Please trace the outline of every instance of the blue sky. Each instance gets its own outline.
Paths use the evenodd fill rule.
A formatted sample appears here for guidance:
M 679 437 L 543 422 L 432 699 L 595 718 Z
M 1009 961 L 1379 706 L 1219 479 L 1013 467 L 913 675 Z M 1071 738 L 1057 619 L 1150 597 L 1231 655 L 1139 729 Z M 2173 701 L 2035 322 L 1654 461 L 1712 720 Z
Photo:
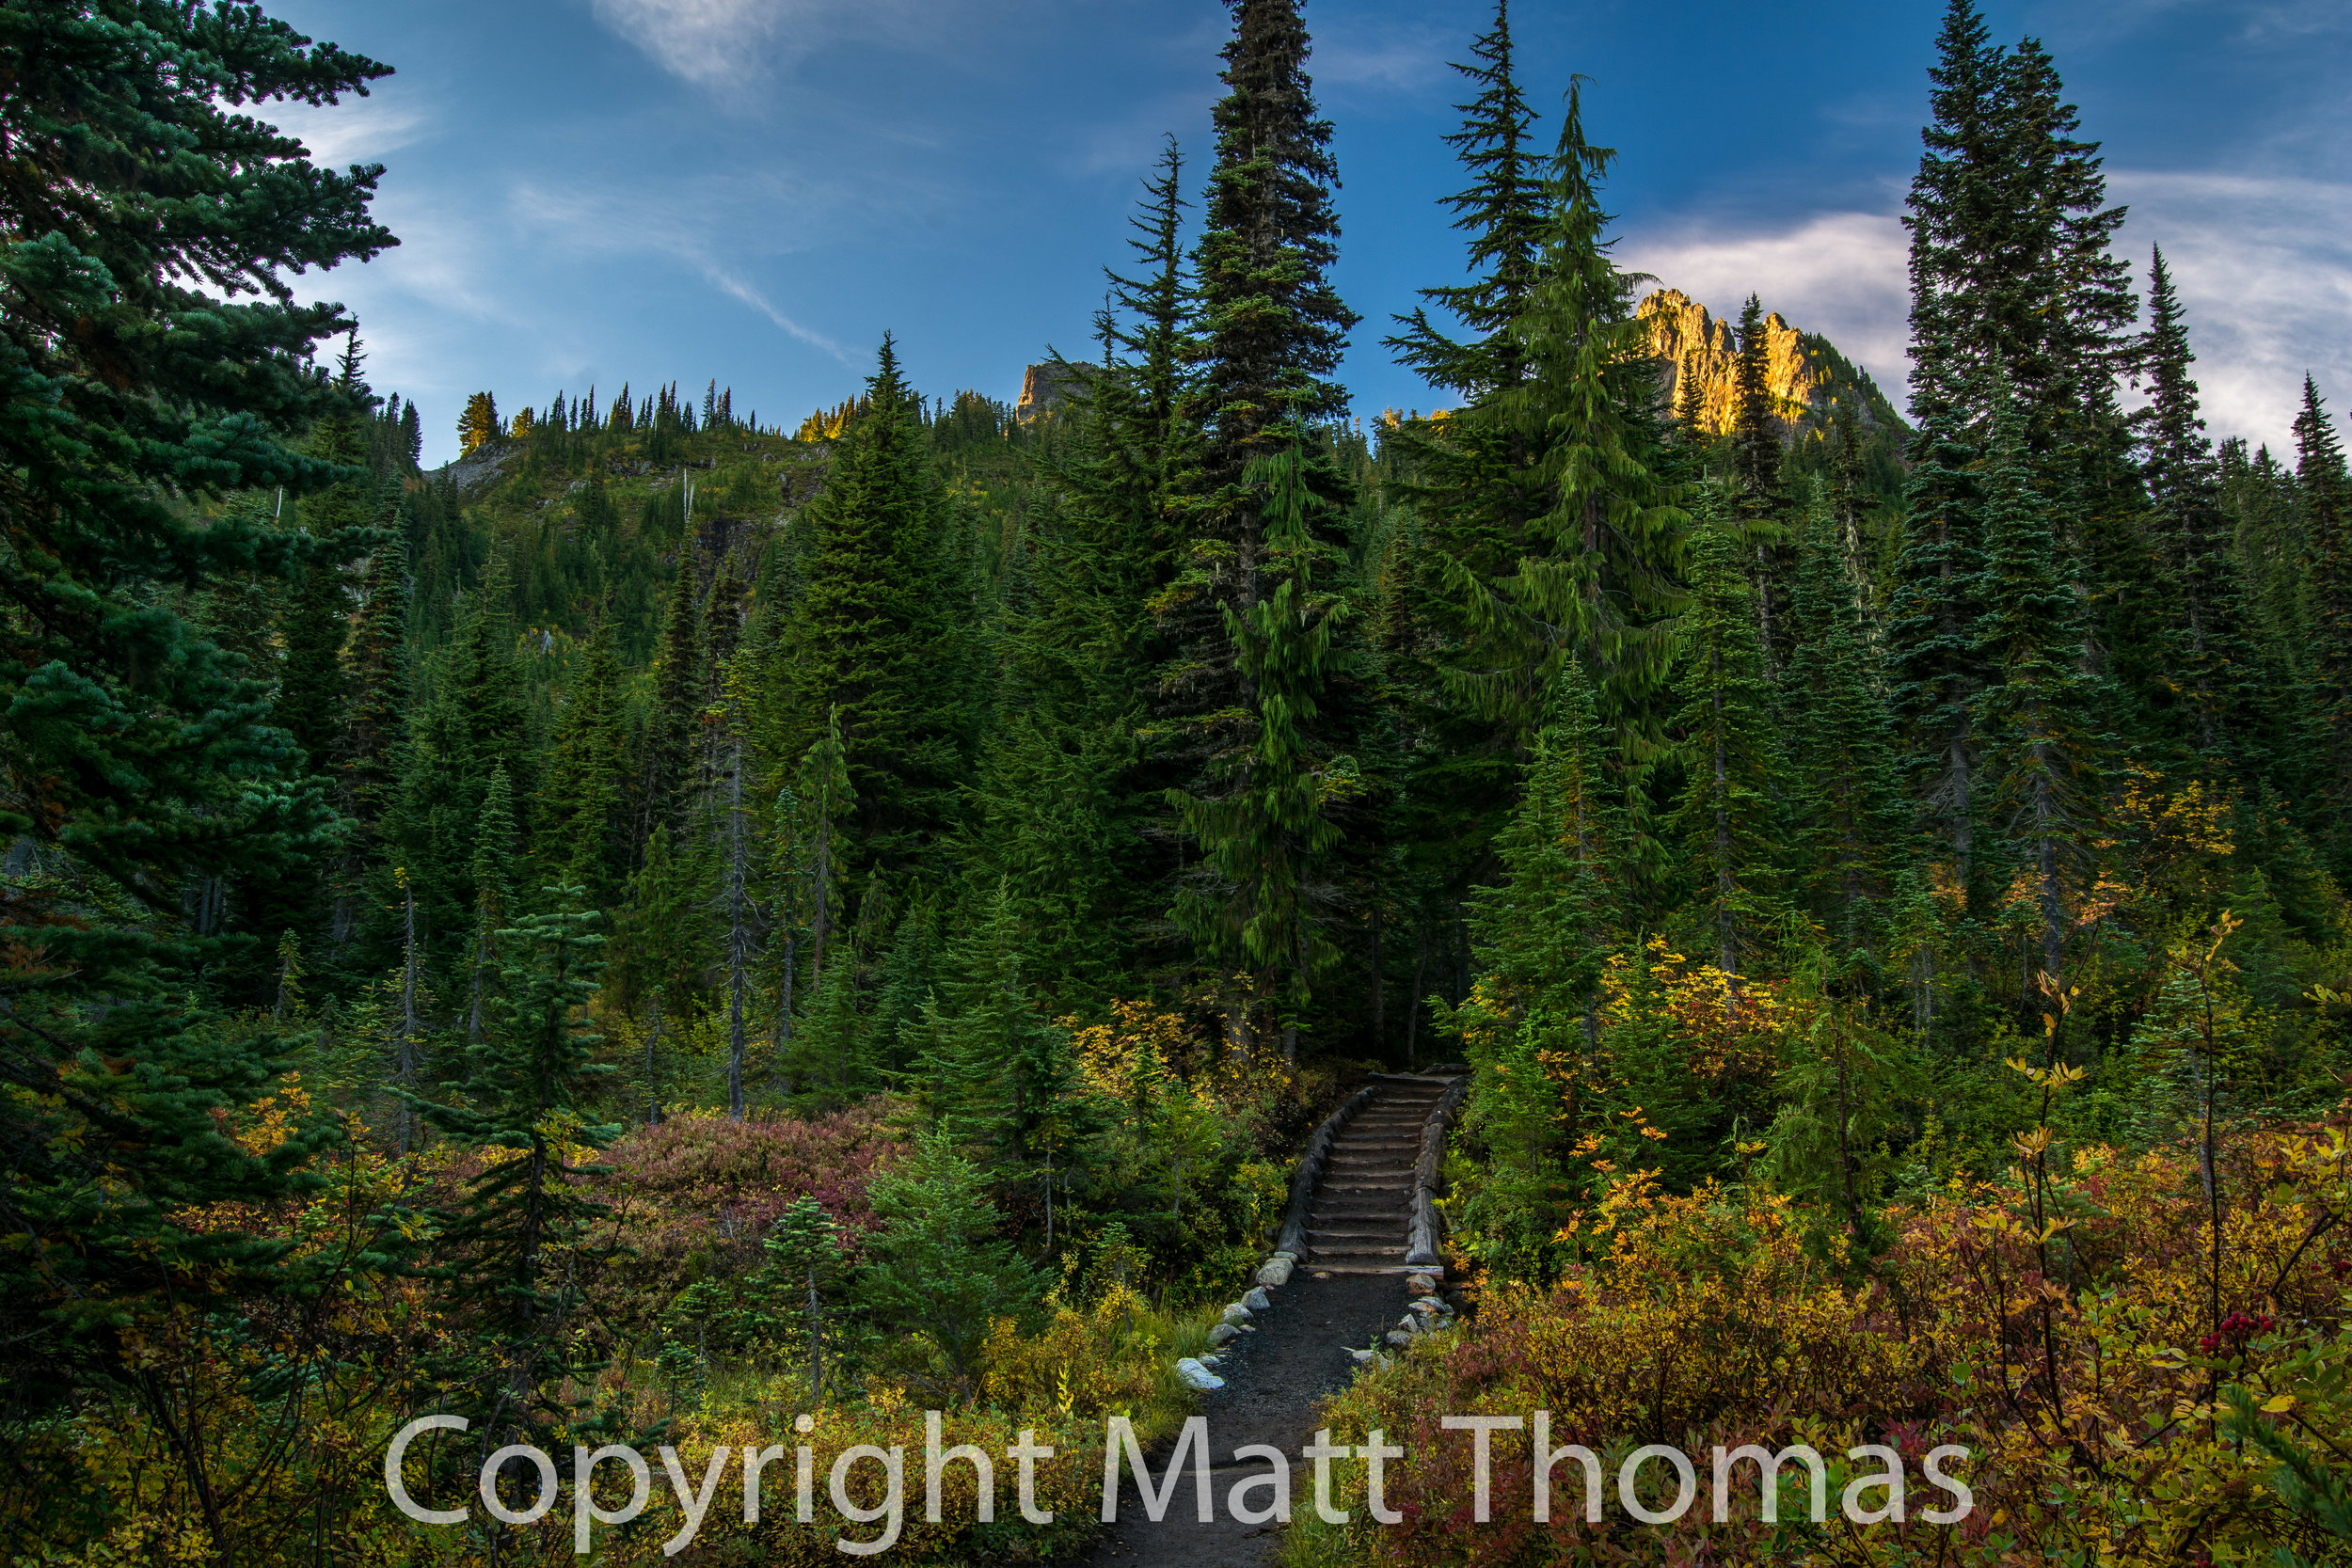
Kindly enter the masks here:
M 1215 0 L 275 0 L 274 13 L 398 69 L 366 102 L 274 114 L 326 161 L 387 163 L 378 212 L 405 243 L 376 261 L 303 281 L 360 315 L 375 385 L 421 402 L 430 461 L 448 457 L 463 396 L 488 387 L 504 408 L 628 382 L 733 385 L 737 408 L 783 423 L 854 390 L 887 328 L 924 390 L 1010 396 L 1048 343 L 1079 356 L 1141 174 L 1172 131 L 1203 174 L 1226 9 Z M 1939 0 L 1519 0 L 1513 9 L 1531 96 L 1553 105 L 1572 71 L 1587 74 L 1590 134 L 1622 151 L 1610 189 L 1624 260 L 1727 312 L 1752 289 L 1800 326 L 1826 332 L 1898 393 L 1904 374 L 1901 196 L 1915 164 Z M 2352 8 L 2341 0 L 1997 0 L 1985 8 L 1997 37 L 2043 37 L 2107 157 L 2113 198 L 2133 207 L 2122 247 L 2138 263 L 2160 242 L 2182 282 L 2214 428 L 2280 443 L 2307 366 L 2340 410 L 2352 404 Z M 1364 318 L 1343 374 L 1360 413 L 1433 401 L 1378 345 L 1390 314 L 1460 271 L 1459 245 L 1434 201 L 1459 182 L 1439 137 L 1454 125 L 1458 80 L 1448 68 L 1491 14 L 1488 1 L 1311 0 L 1312 68 L 1343 170 L 1341 289 Z

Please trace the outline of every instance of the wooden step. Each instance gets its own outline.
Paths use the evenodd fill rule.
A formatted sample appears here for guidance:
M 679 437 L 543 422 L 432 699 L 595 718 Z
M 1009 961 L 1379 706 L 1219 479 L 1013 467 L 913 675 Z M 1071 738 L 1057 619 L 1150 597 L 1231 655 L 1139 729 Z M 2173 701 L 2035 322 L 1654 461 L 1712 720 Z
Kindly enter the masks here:
M 1329 1262 L 1310 1261 L 1306 1267 L 1315 1273 L 1338 1275 L 1403 1275 L 1425 1274 L 1435 1277 L 1442 1272 L 1436 1268 L 1423 1268 L 1399 1264 L 1366 1263 L 1361 1261 L 1335 1259 Z

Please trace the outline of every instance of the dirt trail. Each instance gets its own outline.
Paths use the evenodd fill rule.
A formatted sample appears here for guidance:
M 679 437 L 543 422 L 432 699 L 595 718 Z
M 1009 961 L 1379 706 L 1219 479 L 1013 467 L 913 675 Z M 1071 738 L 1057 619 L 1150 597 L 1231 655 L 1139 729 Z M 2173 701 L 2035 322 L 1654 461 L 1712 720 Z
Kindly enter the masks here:
M 1131 1478 L 1122 1493 L 1119 1519 L 1089 1552 L 1073 1560 L 1089 1568 L 1257 1568 L 1275 1560 L 1282 1527 L 1244 1525 L 1230 1517 L 1226 1495 L 1236 1481 L 1267 1472 L 1262 1459 L 1234 1464 L 1232 1452 L 1243 1445 L 1268 1444 L 1290 1455 L 1293 1514 L 1312 1507 L 1312 1466 L 1296 1456 L 1314 1433 L 1314 1412 L 1321 1399 L 1344 1387 L 1357 1368 L 1348 1349 L 1373 1346 L 1396 1323 L 1407 1302 L 1404 1266 L 1414 1163 L 1422 1123 L 1443 1088 L 1443 1080 L 1390 1080 L 1338 1136 L 1310 1212 L 1310 1257 L 1286 1286 L 1268 1291 L 1273 1303 L 1227 1351 L 1216 1370 L 1227 1386 L 1201 1396 L 1210 1438 L 1213 1521 L 1200 1524 L 1188 1468 L 1160 1523 L 1148 1520 Z M 1262 1508 L 1268 1493 L 1260 1487 L 1246 1501 Z M 1164 1453 L 1151 1458 L 1155 1478 L 1166 1465 Z

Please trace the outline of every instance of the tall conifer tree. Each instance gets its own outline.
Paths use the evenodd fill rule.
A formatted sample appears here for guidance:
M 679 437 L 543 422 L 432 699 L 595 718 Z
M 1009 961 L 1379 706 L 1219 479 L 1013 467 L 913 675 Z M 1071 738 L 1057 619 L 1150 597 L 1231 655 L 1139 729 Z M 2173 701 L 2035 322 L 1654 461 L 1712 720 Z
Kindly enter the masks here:
M 1498 0 L 1491 27 L 1472 42 L 1472 63 L 1454 66 L 1474 89 L 1460 129 L 1447 137 L 1470 182 L 1443 202 L 1466 239 L 1468 282 L 1422 290 L 1423 301 L 1386 341 L 1400 362 L 1462 401 L 1444 420 L 1402 421 L 1383 434 L 1384 461 L 1394 448 L 1392 491 L 1413 504 L 1413 520 L 1393 530 L 1385 568 L 1381 642 L 1390 704 L 1397 712 L 1400 783 L 1392 832 L 1406 843 L 1430 846 L 1450 864 L 1444 901 L 1454 904 L 1482 863 L 1481 846 L 1503 819 L 1530 732 L 1542 670 L 1530 664 L 1510 701 L 1479 712 L 1448 688 L 1467 664 L 1495 673 L 1465 605 L 1511 570 L 1528 545 L 1528 525 L 1549 508 L 1543 461 L 1552 443 L 1547 431 L 1509 400 L 1526 382 L 1533 361 L 1517 327 L 1534 295 L 1551 214 L 1546 158 L 1533 139 L 1536 118 L 1520 87 L 1507 4 Z M 1459 324 L 1459 340 L 1429 314 L 1433 307 Z
M 2325 736 L 2321 792 L 2334 807 L 2323 829 L 2340 875 L 2352 870 L 2352 834 L 2344 824 L 2352 820 L 2352 483 L 2348 484 L 2342 445 L 2313 379 L 2306 373 L 2301 407 L 2292 428 L 2297 450 L 2296 481 L 2302 544 L 2308 559 L 2314 652 L 2312 666 L 2316 716 Z
M 119 1381 L 160 1428 L 187 1417 L 167 1384 L 123 1359 L 139 1318 L 167 1305 L 184 1322 L 242 1316 L 244 1292 L 293 1277 L 280 1245 L 257 1240 L 228 1215 L 272 1212 L 314 1140 L 298 1136 L 266 1157 L 223 1133 L 222 1119 L 262 1096 L 280 1063 L 277 1036 L 207 1027 L 202 987 L 238 950 L 227 934 L 199 935 L 179 918 L 183 890 L 201 880 L 264 882 L 303 875 L 326 852 L 326 805 L 251 671 L 178 615 L 173 593 L 241 574 L 282 582 L 315 553 L 258 517 L 185 504 L 282 485 L 296 499 L 352 477 L 292 440 L 350 402 L 311 362 L 316 347 L 352 325 L 339 305 L 297 302 L 286 274 L 376 255 L 395 241 L 369 214 L 380 165 L 325 169 L 252 111 L 279 98 L 331 104 L 389 69 L 301 35 L 255 8 L 79 7 L 12 12 L 6 115 L 12 151 L 0 177 L 7 264 L 0 289 L 0 538 L 1 834 L 40 874 L 11 873 L 0 987 L 0 1140 L 11 1152 L 0 1270 L 0 1399 L 20 1421 L 65 1394 L 78 1370 Z M 191 1453 L 187 1483 L 201 1512 L 179 1522 L 224 1561 L 235 1556 L 201 1459 Z M 97 898 L 126 917 L 92 920 Z
M 1785 462 L 1778 417 L 1770 385 L 1770 333 L 1759 297 L 1752 293 L 1744 305 L 1739 328 L 1734 384 L 1735 406 L 1732 473 L 1739 529 L 1751 558 L 1751 578 L 1758 627 L 1758 643 L 1768 677 L 1778 671 L 1788 637 L 1785 561 L 1788 534 L 1782 469 Z
M 2211 759 L 2241 761 L 2246 741 L 2247 684 L 2252 676 L 2243 635 L 2238 575 L 2220 506 L 2218 467 L 2204 431 L 2186 326 L 2161 249 L 2152 254 L 2149 288 L 2150 326 L 2140 351 L 2150 402 L 2136 417 L 2162 581 L 2167 588 L 2159 646 L 2183 739 Z
M 707 679 L 707 651 L 702 614 L 696 539 L 690 532 L 679 540 L 676 565 L 665 605 L 653 698 L 644 738 L 639 796 L 641 838 L 648 838 L 658 826 L 670 826 L 675 837 L 683 828 L 691 807 L 691 783 Z
M 1549 211 L 1536 285 L 1512 331 L 1523 346 L 1529 371 L 1522 385 L 1496 399 L 1502 416 L 1547 437 L 1537 467 L 1542 510 L 1526 522 L 1527 549 L 1468 600 L 1472 656 L 1455 679 L 1483 713 L 1521 730 L 1535 723 L 1549 681 L 1572 652 L 1597 673 L 1601 709 L 1630 760 L 1646 765 L 1662 739 L 1662 692 L 1674 651 L 1667 620 L 1681 602 L 1679 582 L 1688 520 L 1661 469 L 1668 459 L 1657 418 L 1658 375 L 1632 308 L 1633 280 L 1611 261 L 1598 185 L 1614 155 L 1585 137 L 1580 87 L 1571 87 L 1547 190 Z
M 2097 800 L 2090 771 L 2094 736 L 2090 732 L 2092 689 L 2079 669 L 2083 614 L 2076 591 L 2065 573 L 2048 506 L 2034 494 L 2024 441 L 2024 412 L 2008 404 L 1995 389 L 1994 442 L 1983 485 L 1982 515 L 1986 546 L 1979 657 L 1994 677 L 1976 702 L 1976 729 L 1985 746 L 1992 825 L 2013 850 L 2030 888 L 2039 937 L 2038 967 L 2049 984 L 2062 984 L 2065 938 L 2068 932 L 2067 878 L 2078 872 L 2093 834 Z
M 537 817 L 542 840 L 538 860 L 564 881 L 583 888 L 592 906 L 603 909 L 616 900 L 627 864 L 626 775 L 629 760 L 621 672 L 612 622 L 601 614 L 590 636 L 583 663 L 571 683 L 556 722 Z
M 944 816 L 946 792 L 961 750 L 945 689 L 954 673 L 943 657 L 949 607 L 942 601 L 942 505 L 915 397 L 902 378 L 894 342 L 885 337 L 863 408 L 835 448 L 825 488 L 803 514 L 812 531 L 805 581 L 788 635 L 797 701 L 803 715 L 838 714 L 838 735 L 856 803 L 859 849 L 890 864 L 903 864 L 921 852 Z
M 468 1096 L 460 1102 L 411 1097 L 425 1120 L 465 1148 L 482 1151 L 485 1163 L 441 1216 L 442 1272 L 467 1329 L 437 1354 L 440 1386 L 474 1421 L 484 1449 L 532 1429 L 563 1410 L 568 1379 L 593 1371 L 572 1320 L 584 1302 L 584 1264 L 604 1248 L 593 1223 L 605 1207 L 583 1180 L 593 1172 L 573 1161 L 574 1148 L 601 1147 L 620 1130 L 593 1120 L 587 1096 L 595 1079 L 612 1070 L 593 1058 L 599 1040 L 580 1024 L 603 965 L 596 913 L 578 910 L 578 889 L 545 889 L 548 909 L 498 934 L 508 952 L 501 1005 L 486 1036 L 469 1049 Z
M 1682 649 L 1677 683 L 1685 701 L 1674 723 L 1681 738 L 1686 784 L 1675 815 L 1691 874 L 1692 932 L 1723 973 L 1738 976 L 1751 970 L 1779 911 L 1781 846 L 1774 799 L 1778 755 L 1771 721 L 1771 693 L 1757 636 L 1744 543 L 1736 523 L 1713 517 L 1703 524 L 1692 550 L 1692 605 L 1682 619 Z
M 1837 970 L 1868 983 L 1883 952 L 1886 904 L 1895 875 L 1905 867 L 1902 847 L 1908 819 L 1896 769 L 1893 735 L 1875 674 L 1842 534 L 1827 497 L 1817 480 L 1806 516 L 1790 602 L 1793 652 L 1781 687 L 1786 710 L 1793 875 L 1810 917 L 1819 925 Z
M 1203 850 L 1195 882 L 1180 894 L 1175 915 L 1216 976 L 1233 1044 L 1247 1051 L 1257 1018 L 1281 990 L 1294 1006 L 1320 951 L 1301 879 L 1318 839 L 1327 834 L 1314 786 L 1301 783 L 1329 748 L 1321 697 L 1327 679 L 1330 600 L 1311 586 L 1314 560 L 1337 547 L 1348 484 L 1308 429 L 1343 411 L 1343 392 L 1331 379 L 1354 321 L 1327 277 L 1338 250 L 1329 124 L 1318 117 L 1305 63 L 1310 44 L 1294 0 L 1232 0 L 1234 34 L 1223 52 L 1228 93 L 1214 111 L 1217 150 L 1196 261 L 1200 376 L 1196 390 L 1205 427 L 1192 495 L 1184 510 L 1188 543 L 1178 577 L 1159 601 L 1172 657 L 1161 674 L 1158 721 L 1180 782 L 1171 798 Z
M 1284 1006 L 1283 1048 L 1286 1060 L 1295 1054 L 1297 1009 L 1305 1006 L 1309 985 L 1333 953 L 1311 904 L 1311 867 L 1337 847 L 1341 832 L 1324 816 L 1322 765 L 1311 739 L 1343 602 L 1316 583 L 1317 564 L 1329 568 L 1329 551 L 1315 539 L 1304 454 L 1296 448 L 1252 469 L 1265 531 L 1261 576 L 1271 591 L 1246 610 L 1226 606 L 1227 632 L 1256 710 L 1253 740 L 1246 753 L 1212 764 L 1212 793 L 1178 794 L 1181 820 L 1201 847 L 1201 874 L 1181 894 L 1173 914 L 1202 953 L 1225 970 L 1246 974 L 1246 990 L 1228 993 L 1229 1041 L 1245 1053 L 1250 1049 L 1254 1016 L 1268 1006 Z

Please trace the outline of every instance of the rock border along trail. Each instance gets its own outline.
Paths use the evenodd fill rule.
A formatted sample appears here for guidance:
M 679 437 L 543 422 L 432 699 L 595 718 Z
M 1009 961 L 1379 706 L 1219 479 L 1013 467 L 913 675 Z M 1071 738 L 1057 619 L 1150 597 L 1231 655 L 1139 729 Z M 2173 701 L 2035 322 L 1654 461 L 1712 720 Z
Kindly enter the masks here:
M 1406 1343 L 1448 1313 L 1434 1292 L 1442 1270 L 1407 1263 L 1413 1243 L 1431 1239 L 1413 1222 L 1424 1175 L 1434 1183 L 1435 1164 L 1422 1158 L 1434 1114 L 1459 1101 L 1454 1074 L 1381 1074 L 1309 1142 L 1283 1241 L 1296 1256 L 1286 1269 L 1282 1250 L 1261 1272 L 1243 1316 L 1226 1309 L 1232 1331 L 1209 1370 L 1224 1383 L 1200 1398 L 1211 1444 L 1213 1521 L 1200 1524 L 1189 1466 L 1171 1493 L 1166 1516 L 1157 1524 L 1147 1519 L 1131 1476 L 1122 1488 L 1119 1519 L 1078 1561 L 1091 1568 L 1253 1568 L 1274 1560 L 1282 1527 L 1239 1523 L 1230 1516 L 1226 1496 L 1236 1481 L 1268 1473 L 1263 1459 L 1234 1463 L 1236 1447 L 1269 1444 L 1291 1457 L 1293 1513 L 1312 1507 L 1312 1466 L 1297 1453 L 1312 1438 L 1317 1402 L 1345 1386 L 1371 1345 Z M 1149 1456 L 1156 1481 L 1167 1463 L 1164 1451 Z M 1262 1509 L 1269 1492 L 1261 1486 L 1246 1501 Z

